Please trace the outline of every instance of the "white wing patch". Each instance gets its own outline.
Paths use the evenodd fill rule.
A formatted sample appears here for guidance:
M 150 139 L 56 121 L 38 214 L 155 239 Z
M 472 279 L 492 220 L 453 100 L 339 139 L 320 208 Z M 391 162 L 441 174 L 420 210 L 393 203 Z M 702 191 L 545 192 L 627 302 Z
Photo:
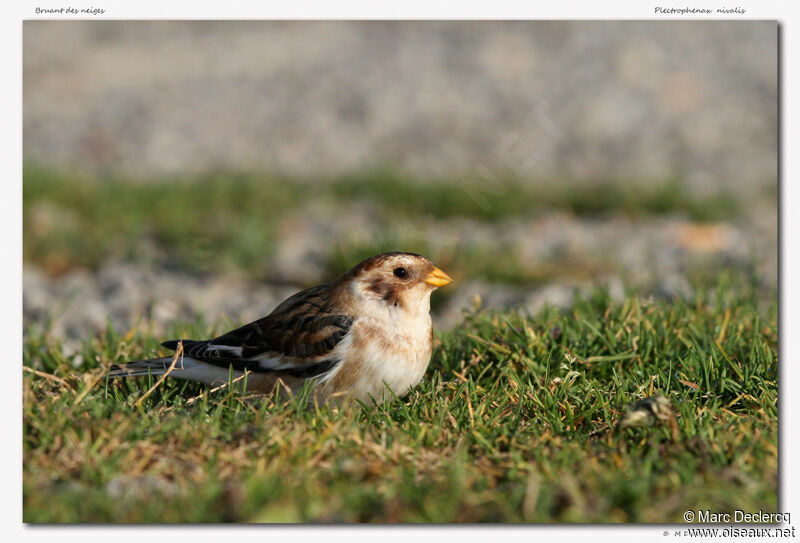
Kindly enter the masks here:
M 247 359 L 251 361 L 257 362 L 259 367 L 264 370 L 271 371 L 275 371 L 294 368 L 298 367 L 294 359 L 281 354 L 275 355 L 271 355 L 266 353 L 262 353 Z
M 242 348 L 235 346 L 217 345 L 213 345 L 209 344 L 206 348 L 210 351 L 215 351 L 220 354 L 225 353 L 232 354 L 238 358 L 241 357 L 242 352 Z

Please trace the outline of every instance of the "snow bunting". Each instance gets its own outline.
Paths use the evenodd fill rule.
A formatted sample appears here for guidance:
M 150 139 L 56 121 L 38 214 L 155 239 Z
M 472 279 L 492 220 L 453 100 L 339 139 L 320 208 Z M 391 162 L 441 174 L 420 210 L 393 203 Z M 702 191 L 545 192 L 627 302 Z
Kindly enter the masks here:
M 288 298 L 266 317 L 210 340 L 170 340 L 161 345 L 175 351 L 182 342 L 183 352 L 173 365 L 173 356 L 132 362 L 111 367 L 109 377 L 123 377 L 168 374 L 172 377 L 215 385 L 228 383 L 232 371 L 234 379 L 245 376 L 248 391 L 269 392 L 280 382 L 296 392 L 307 381 L 313 382 L 313 395 L 322 402 L 331 397 L 352 396 L 363 401 L 382 401 L 391 397 L 385 386 L 400 397 L 420 381 L 429 363 L 432 350 L 433 333 L 430 312 L 430 297 L 433 290 L 452 282 L 452 278 L 424 257 L 411 253 L 394 252 L 377 255 L 362 262 L 331 283 L 304 290 Z

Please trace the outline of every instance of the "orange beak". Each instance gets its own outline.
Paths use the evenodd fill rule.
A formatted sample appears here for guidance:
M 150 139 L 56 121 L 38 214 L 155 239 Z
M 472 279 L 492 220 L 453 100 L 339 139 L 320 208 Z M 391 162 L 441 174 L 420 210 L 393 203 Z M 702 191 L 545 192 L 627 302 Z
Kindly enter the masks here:
M 432 271 L 426 276 L 424 280 L 426 283 L 435 287 L 439 287 L 444 286 L 454 281 L 450 276 L 440 269 L 435 266 Z

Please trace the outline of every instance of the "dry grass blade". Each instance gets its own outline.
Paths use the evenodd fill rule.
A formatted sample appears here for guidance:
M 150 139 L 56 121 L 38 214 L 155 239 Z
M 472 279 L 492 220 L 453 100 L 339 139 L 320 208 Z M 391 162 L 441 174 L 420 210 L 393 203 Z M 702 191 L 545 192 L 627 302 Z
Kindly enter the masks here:
M 174 369 L 179 358 L 183 360 L 183 346 L 182 341 L 179 341 L 171 363 L 169 367 L 156 383 L 140 398 L 133 404 L 138 408 L 143 402 L 155 389 L 159 387 Z
M 99 382 L 106 376 L 107 372 L 107 368 L 103 368 L 102 371 L 92 374 L 88 374 L 83 376 L 83 380 L 86 384 L 86 386 L 82 392 L 77 396 L 75 400 L 74 405 L 79 405 L 82 401 L 94 387 Z
M 277 385 L 280 385 L 284 390 L 290 398 L 293 397 L 293 392 L 291 388 L 280 378 L 278 378 L 276 382 L 276 387 L 275 387 L 277 390 Z
M 37 376 L 57 383 L 70 389 L 72 389 L 71 385 L 63 379 L 53 375 L 25 366 L 23 366 L 23 370 L 33 374 Z
M 186 401 L 187 407 L 208 394 L 212 394 L 227 387 L 230 383 L 231 385 L 241 380 L 246 376 L 243 374 L 238 377 L 234 379 L 229 383 L 224 383 L 209 390 L 205 391 L 201 394 L 193 397 Z

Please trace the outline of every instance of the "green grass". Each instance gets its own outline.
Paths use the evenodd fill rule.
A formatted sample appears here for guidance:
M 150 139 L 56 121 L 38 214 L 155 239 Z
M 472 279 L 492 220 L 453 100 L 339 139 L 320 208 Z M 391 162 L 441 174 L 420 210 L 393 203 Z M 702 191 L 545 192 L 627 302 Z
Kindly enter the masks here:
M 78 358 L 65 356 L 58 339 L 32 328 L 24 336 L 24 365 L 42 373 L 25 372 L 23 496 L 25 522 L 352 522 L 681 522 L 685 509 L 777 511 L 777 312 L 774 293 L 765 297 L 748 285 L 724 274 L 712 289 L 697 288 L 697 299 L 668 302 L 633 296 L 615 304 L 603 290 L 578 300 L 571 311 L 545 310 L 538 314 L 470 312 L 460 326 L 440 337 L 424 381 L 407 396 L 380 407 L 305 408 L 304 397 L 250 397 L 234 387 L 213 392 L 199 385 L 168 380 L 137 406 L 151 382 L 146 379 L 106 383 L 100 376 L 108 364 L 155 353 L 159 339 L 140 326 L 120 335 L 111 330 L 87 340 Z M 669 397 L 677 411 L 678 439 L 673 442 L 668 426 L 611 431 L 629 403 L 655 393 Z M 229 327 L 231 322 L 178 324 L 167 334 L 176 337 L 208 336 Z
M 739 203 L 728 193 L 719 193 L 706 196 L 693 196 L 678 179 L 666 179 L 646 184 L 629 182 L 621 179 L 590 184 L 571 182 L 562 179 L 534 184 L 526 183 L 515 177 L 492 177 L 468 176 L 458 179 L 435 179 L 425 184 L 393 173 L 382 172 L 378 174 L 362 174 L 337 180 L 331 184 L 329 189 L 340 198 L 364 198 L 376 201 L 398 213 L 413 216 L 423 213 L 439 218 L 468 216 L 480 220 L 495 221 L 514 216 L 526 216 L 548 210 L 559 210 L 585 216 L 599 216 L 614 213 L 637 217 L 670 214 L 679 214 L 698 221 L 711 221 L 737 217 L 742 213 Z
M 567 183 L 525 183 L 517 179 L 488 182 L 472 179 L 412 179 L 382 172 L 326 179 L 297 179 L 257 173 L 211 175 L 140 180 L 89 177 L 79 174 L 56 173 L 28 165 L 23 173 L 23 260 L 35 263 L 53 275 L 75 268 L 95 269 L 110 259 L 137 260 L 193 273 L 234 271 L 258 280 L 274 279 L 274 254 L 281 227 L 293 212 L 303 215 L 310 202 L 346 216 L 346 205 L 364 205 L 375 219 L 371 230 L 385 233 L 366 246 L 345 240 L 320 257 L 328 269 L 341 270 L 343 261 L 352 266 L 353 254 L 384 247 L 422 250 L 432 256 L 421 225 L 435 226 L 433 222 L 456 217 L 488 222 L 531 216 L 556 210 L 586 216 L 617 214 L 634 217 L 671 214 L 701 221 L 737 218 L 741 213 L 740 203 L 730 195 L 693 196 L 677 181 L 666 181 L 645 187 L 620 181 L 582 187 Z M 460 255 L 457 264 L 463 278 L 475 277 L 494 282 L 537 284 L 570 268 L 590 269 L 597 263 L 573 263 L 570 259 L 538 268 L 520 262 L 502 246 L 474 255 L 463 247 L 451 252 Z

